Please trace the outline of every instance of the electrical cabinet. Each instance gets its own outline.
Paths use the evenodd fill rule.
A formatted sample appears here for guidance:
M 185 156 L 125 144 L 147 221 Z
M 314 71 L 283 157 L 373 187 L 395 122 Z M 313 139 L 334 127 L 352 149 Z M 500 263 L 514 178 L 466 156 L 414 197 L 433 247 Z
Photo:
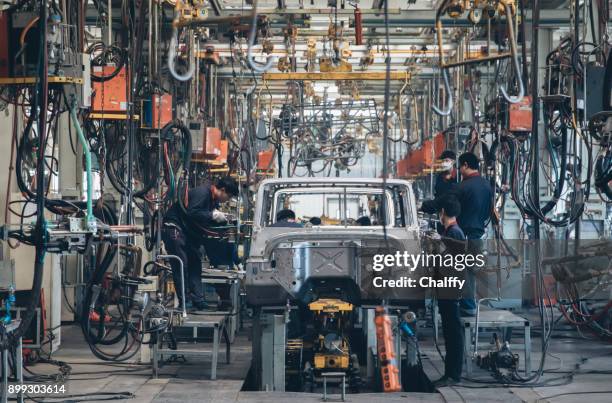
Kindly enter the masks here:
M 127 97 L 126 86 L 128 78 L 126 69 L 124 66 L 117 75 L 110 79 L 102 82 L 96 81 L 93 82 L 93 100 L 92 111 L 97 112 L 113 113 L 122 112 L 127 112 Z M 93 66 L 92 71 L 98 76 L 109 75 L 116 69 L 115 66 L 106 65 L 108 66 Z

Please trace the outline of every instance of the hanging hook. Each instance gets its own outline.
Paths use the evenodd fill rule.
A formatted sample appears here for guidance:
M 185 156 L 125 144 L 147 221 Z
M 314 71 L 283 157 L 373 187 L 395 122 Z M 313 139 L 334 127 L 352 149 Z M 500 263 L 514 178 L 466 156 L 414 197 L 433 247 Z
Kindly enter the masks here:
M 182 75 L 177 72 L 175 66 L 176 52 L 176 48 L 178 44 L 178 28 L 174 27 L 173 29 L 168 55 L 168 67 L 171 74 L 176 80 L 181 81 L 187 81 L 191 79 L 195 71 L 195 63 L 190 63 L 189 69 L 186 73 Z
M 506 101 L 512 104 L 518 103 L 522 101 L 524 94 L 524 86 L 522 78 L 521 71 L 518 59 L 517 47 L 512 18 L 512 10 L 510 4 L 505 3 L 505 10 L 507 18 L 509 40 L 510 42 L 513 69 L 518 81 L 519 92 L 516 97 L 509 96 L 503 83 L 499 85 L 499 89 Z
M 272 67 L 273 61 L 273 57 L 269 56 L 264 66 L 255 61 L 252 54 L 255 41 L 255 37 L 257 32 L 257 1 L 253 1 L 253 6 L 252 16 L 253 16 L 251 29 L 248 43 L 247 60 L 249 67 L 254 71 L 260 73 L 264 73 Z
M 448 70 L 444 69 L 442 71 L 447 101 L 448 104 L 446 110 L 442 110 L 435 105 L 432 105 L 432 108 L 435 113 L 442 116 L 447 116 L 451 113 L 453 106 L 452 91 L 449 82 L 447 71 Z

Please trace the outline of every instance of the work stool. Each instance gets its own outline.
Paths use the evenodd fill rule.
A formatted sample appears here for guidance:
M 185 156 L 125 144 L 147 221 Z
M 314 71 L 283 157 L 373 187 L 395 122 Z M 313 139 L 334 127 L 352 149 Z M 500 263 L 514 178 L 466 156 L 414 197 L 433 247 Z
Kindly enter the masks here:
M 320 375 L 323 377 L 323 394 L 322 401 L 345 401 L 346 393 L 346 373 L 342 372 L 325 372 Z M 333 400 L 328 397 L 327 390 L 327 382 L 328 378 L 339 379 L 341 380 L 341 394 L 340 400 L 334 399 Z
M 491 310 L 480 310 L 478 321 L 478 334 L 484 328 L 500 328 L 504 329 L 511 328 L 523 328 L 524 332 L 524 364 L 525 374 L 529 375 L 531 371 L 531 346 L 530 321 L 509 311 L 494 309 Z M 476 332 L 476 317 L 461 317 L 461 323 L 464 329 L 465 359 L 466 372 L 468 376 L 472 376 L 472 337 Z M 477 345 L 477 340 L 474 340 L 474 345 Z

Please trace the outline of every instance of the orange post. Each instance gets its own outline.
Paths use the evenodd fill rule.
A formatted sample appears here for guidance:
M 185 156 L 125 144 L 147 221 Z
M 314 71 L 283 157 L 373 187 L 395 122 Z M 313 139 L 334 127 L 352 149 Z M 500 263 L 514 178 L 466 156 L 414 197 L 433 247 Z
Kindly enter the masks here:
M 397 392 L 402 390 L 399 375 L 398 360 L 394 348 L 394 341 L 391 326 L 391 321 L 383 307 L 377 307 L 375 313 L 375 322 L 377 342 L 377 351 L 380 364 L 383 392 Z

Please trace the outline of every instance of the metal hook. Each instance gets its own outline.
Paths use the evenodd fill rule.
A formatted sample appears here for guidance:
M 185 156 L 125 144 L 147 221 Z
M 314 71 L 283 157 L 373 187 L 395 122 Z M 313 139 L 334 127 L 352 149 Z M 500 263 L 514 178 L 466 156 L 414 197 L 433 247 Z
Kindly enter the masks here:
M 174 27 L 173 29 L 172 36 L 170 42 L 170 46 L 168 54 L 168 67 L 171 74 L 176 80 L 181 81 L 187 81 L 191 79 L 195 71 L 195 64 L 191 63 L 189 69 L 186 73 L 182 75 L 177 72 L 175 68 L 176 48 L 178 44 L 178 28 Z
M 248 44 L 247 59 L 249 66 L 253 71 L 260 73 L 264 73 L 272 67 L 273 61 L 273 57 L 269 56 L 267 60 L 265 65 L 261 65 L 255 61 L 252 54 L 257 28 L 257 3 L 255 0 L 253 3 L 253 17 L 251 30 L 250 32 Z
M 452 91 L 449 82 L 447 71 L 446 69 L 443 69 L 442 72 L 447 100 L 448 104 L 446 110 L 442 110 L 435 105 L 432 105 L 432 108 L 435 113 L 442 116 L 447 116 L 451 113 L 453 106 Z
M 516 41 L 512 18 L 512 10 L 509 3 L 505 3 L 505 9 L 508 20 L 508 32 L 511 50 L 513 69 L 518 81 L 519 93 L 516 97 L 509 96 L 503 83 L 499 85 L 499 89 L 505 100 L 509 103 L 513 104 L 521 102 L 524 96 L 524 88 L 518 57 Z

